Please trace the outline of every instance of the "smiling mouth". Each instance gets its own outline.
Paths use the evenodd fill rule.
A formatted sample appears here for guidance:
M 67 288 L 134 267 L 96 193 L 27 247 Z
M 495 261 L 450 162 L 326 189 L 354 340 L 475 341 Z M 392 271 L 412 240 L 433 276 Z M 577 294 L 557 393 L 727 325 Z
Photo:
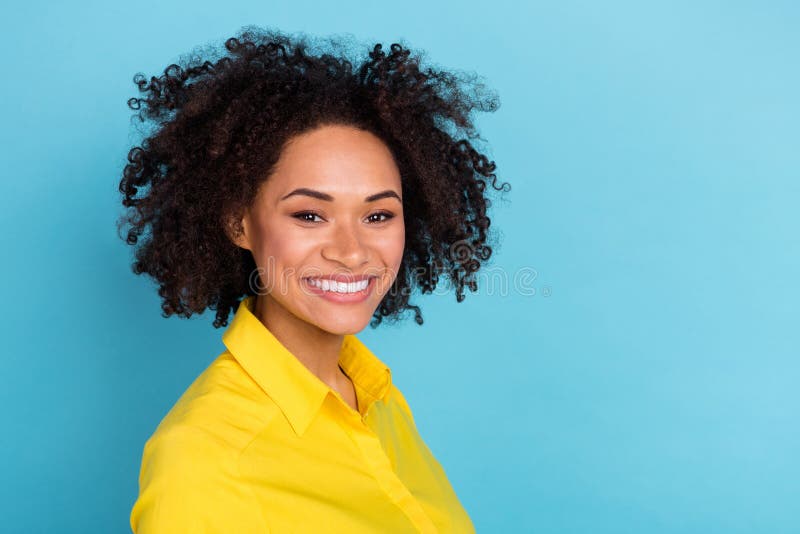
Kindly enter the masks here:
M 330 293 L 342 295 L 355 295 L 365 293 L 376 278 L 374 275 L 367 279 L 350 283 L 344 282 L 338 282 L 334 280 L 319 278 L 307 278 L 305 279 L 309 286 L 325 293 Z

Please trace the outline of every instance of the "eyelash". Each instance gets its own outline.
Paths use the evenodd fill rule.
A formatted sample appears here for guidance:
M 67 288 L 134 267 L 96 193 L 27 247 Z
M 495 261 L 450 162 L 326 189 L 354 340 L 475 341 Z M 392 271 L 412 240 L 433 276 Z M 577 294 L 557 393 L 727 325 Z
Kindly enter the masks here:
M 318 221 L 311 221 L 305 220 L 301 217 L 308 215 L 311 215 L 322 218 L 318 213 L 311 211 L 303 211 L 292 214 L 292 217 L 296 218 L 301 221 L 316 224 Z M 389 220 L 395 217 L 395 215 L 391 213 L 384 211 L 374 212 L 370 217 L 375 216 L 382 215 L 386 217 L 382 220 L 369 223 L 371 224 L 378 224 Z

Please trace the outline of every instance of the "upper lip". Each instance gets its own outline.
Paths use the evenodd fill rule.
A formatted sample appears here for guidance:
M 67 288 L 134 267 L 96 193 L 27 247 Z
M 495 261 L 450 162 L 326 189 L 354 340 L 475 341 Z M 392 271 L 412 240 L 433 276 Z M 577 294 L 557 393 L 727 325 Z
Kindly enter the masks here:
M 362 275 L 333 274 L 332 274 L 328 275 L 324 275 L 308 277 L 306 278 L 313 280 L 330 280 L 343 283 L 352 283 L 370 279 L 375 277 L 375 275 L 362 274 Z

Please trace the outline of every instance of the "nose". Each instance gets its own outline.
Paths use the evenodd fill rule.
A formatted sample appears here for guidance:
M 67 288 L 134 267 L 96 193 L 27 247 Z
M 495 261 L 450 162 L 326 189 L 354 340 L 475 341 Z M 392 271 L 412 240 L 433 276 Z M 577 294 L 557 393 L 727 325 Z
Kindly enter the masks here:
M 351 270 L 355 270 L 369 261 L 369 253 L 368 248 L 357 228 L 353 228 L 353 224 L 339 224 L 334 228 L 333 233 L 330 239 L 322 249 L 321 253 L 325 259 L 336 262 Z

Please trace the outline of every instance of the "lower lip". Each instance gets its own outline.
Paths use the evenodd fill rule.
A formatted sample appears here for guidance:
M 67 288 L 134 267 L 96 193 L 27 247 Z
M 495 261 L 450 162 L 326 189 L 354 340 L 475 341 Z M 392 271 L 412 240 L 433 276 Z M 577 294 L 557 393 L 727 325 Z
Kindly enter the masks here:
M 368 286 L 363 290 L 352 293 L 341 293 L 330 291 L 323 291 L 322 289 L 312 285 L 308 279 L 304 279 L 304 285 L 309 289 L 310 293 L 319 296 L 328 301 L 341 304 L 354 303 L 359 303 L 365 301 L 371 294 L 376 278 L 369 278 Z

